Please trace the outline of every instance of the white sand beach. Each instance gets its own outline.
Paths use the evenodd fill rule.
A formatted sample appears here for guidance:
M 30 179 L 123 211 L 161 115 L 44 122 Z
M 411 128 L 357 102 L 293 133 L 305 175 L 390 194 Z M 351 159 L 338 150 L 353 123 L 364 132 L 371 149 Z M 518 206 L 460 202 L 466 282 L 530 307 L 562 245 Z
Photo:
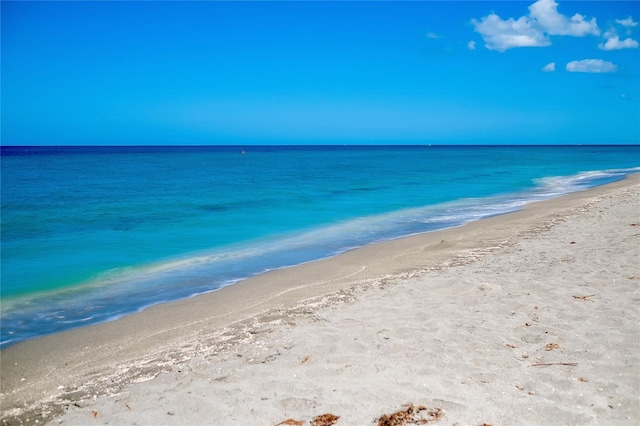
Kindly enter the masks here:
M 363 247 L 329 259 L 273 271 L 213 293 L 155 307 L 110 323 L 66 332 L 9 347 L 1 352 L 2 424 L 103 425 L 338 425 L 402 424 L 473 425 L 636 425 L 640 423 L 640 176 L 635 175 L 623 181 L 528 206 L 524 210 L 471 223 L 464 226 Z

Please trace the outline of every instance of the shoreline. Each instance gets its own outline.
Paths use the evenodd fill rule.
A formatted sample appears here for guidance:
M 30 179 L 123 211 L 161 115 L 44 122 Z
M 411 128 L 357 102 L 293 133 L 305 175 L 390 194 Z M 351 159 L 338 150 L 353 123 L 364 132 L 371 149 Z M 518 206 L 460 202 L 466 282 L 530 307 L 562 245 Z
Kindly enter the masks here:
M 2 424 L 51 419 L 63 413 L 68 405 L 98 396 L 119 393 L 132 384 L 146 381 L 191 360 L 212 357 L 242 345 L 267 325 L 295 323 L 297 319 L 313 316 L 316 311 L 350 303 L 359 298 L 367 299 L 369 290 L 398 285 L 396 282 L 416 279 L 425 274 L 473 264 L 495 253 L 500 253 L 518 242 L 549 230 L 595 203 L 597 199 L 638 186 L 640 175 L 634 174 L 621 181 L 552 199 L 529 204 L 523 210 L 483 219 L 457 227 L 369 245 L 329 258 L 268 272 L 213 292 L 174 302 L 153 306 L 141 312 L 110 322 L 72 330 L 16 344 L 1 351 L 2 407 Z

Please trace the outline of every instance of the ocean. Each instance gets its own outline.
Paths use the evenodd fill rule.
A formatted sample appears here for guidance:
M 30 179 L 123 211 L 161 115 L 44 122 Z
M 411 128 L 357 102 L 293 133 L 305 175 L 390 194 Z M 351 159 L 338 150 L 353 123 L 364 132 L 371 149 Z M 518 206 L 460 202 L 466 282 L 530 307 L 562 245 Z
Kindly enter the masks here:
M 0 347 L 81 326 L 110 321 L 153 305 L 213 291 L 266 271 L 329 257 L 367 244 L 460 225 L 478 219 L 521 209 L 525 204 L 613 182 L 640 171 L 640 145 L 626 146 L 311 146 L 1 147 L 1 226 Z

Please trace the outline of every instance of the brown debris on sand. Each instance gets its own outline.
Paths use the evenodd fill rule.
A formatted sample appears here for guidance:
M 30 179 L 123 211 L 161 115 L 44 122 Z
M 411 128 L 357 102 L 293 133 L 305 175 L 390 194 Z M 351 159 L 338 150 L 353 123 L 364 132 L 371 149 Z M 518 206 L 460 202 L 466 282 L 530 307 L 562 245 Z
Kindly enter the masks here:
M 314 417 L 311 423 L 312 426 L 331 426 L 335 424 L 338 420 L 341 417 L 328 413 L 326 414 L 325 414 Z
M 392 414 L 386 414 L 375 420 L 379 426 L 401 426 L 415 424 L 413 425 L 427 424 L 441 420 L 444 416 L 444 411 L 440 408 L 427 409 L 425 406 L 415 406 L 412 404 L 408 404 L 406 409 L 398 411 Z
M 330 413 L 326 413 L 315 417 L 310 422 L 311 426 L 332 426 L 337 422 L 340 417 Z M 303 420 L 297 420 L 290 418 L 279 423 L 275 426 L 280 426 L 284 425 L 291 426 L 303 426 L 306 422 Z
M 551 351 L 556 349 L 560 349 L 560 345 L 556 343 L 550 343 L 544 346 L 546 351 Z
M 291 419 L 287 419 L 275 425 L 278 426 L 284 425 L 293 426 L 300 426 L 304 425 L 305 422 L 304 421 L 300 421 L 290 418 Z
M 575 299 L 583 300 L 588 301 L 592 301 L 592 300 L 588 298 L 590 298 L 596 295 L 598 293 L 593 293 L 595 294 L 592 294 L 584 296 L 573 295 L 572 297 Z
M 531 364 L 532 367 L 539 366 L 544 366 L 542 367 L 551 366 L 577 366 L 578 364 L 579 363 L 563 362 L 556 362 L 552 363 L 539 363 Z

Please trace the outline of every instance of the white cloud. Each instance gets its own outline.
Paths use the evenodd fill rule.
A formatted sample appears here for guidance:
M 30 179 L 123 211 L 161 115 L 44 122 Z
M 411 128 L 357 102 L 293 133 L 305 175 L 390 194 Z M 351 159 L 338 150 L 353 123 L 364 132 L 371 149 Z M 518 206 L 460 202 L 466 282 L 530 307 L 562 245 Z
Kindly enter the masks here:
M 617 32 L 616 28 L 612 26 L 609 30 L 602 35 L 607 40 L 603 43 L 599 43 L 598 47 L 603 50 L 616 50 L 630 48 L 639 48 L 639 42 L 628 37 L 627 39 L 621 40 Z M 615 21 L 616 23 L 626 28 L 626 34 L 632 34 L 631 28 L 637 26 L 637 22 L 634 22 L 631 16 L 623 20 L 617 19 Z
M 615 50 L 629 48 L 638 48 L 639 45 L 638 42 L 630 38 L 621 41 L 617 35 L 615 36 L 609 37 L 605 43 L 601 43 L 597 46 L 601 49 L 606 50 Z
M 441 37 L 436 34 L 432 32 L 428 32 L 426 36 L 427 38 L 434 39 L 438 39 Z
M 558 4 L 553 0 L 538 0 L 529 7 L 530 17 L 535 20 L 544 31 L 552 35 L 567 35 L 580 37 L 591 34 L 599 36 L 600 32 L 595 17 L 588 21 L 581 14 L 576 14 L 569 19 L 557 11 Z
M 551 45 L 550 35 L 565 35 L 581 37 L 591 34 L 596 35 L 601 34 L 594 17 L 590 21 L 578 13 L 570 18 L 557 12 L 558 4 L 553 0 L 539 0 L 529 6 L 529 15 L 521 17 L 517 19 L 511 18 L 504 20 L 494 13 L 478 20 L 474 19 L 470 22 L 475 26 L 475 31 L 481 34 L 487 48 L 491 50 L 497 50 L 503 52 L 511 48 L 522 47 L 542 47 Z
M 476 48 L 476 42 L 474 41 L 469 41 L 469 43 L 467 45 L 468 49 L 471 50 L 475 50 Z
M 551 62 L 543 67 L 541 70 L 545 72 L 552 72 L 556 70 L 556 66 L 555 62 Z
M 615 22 L 623 26 L 628 27 L 634 27 L 638 25 L 637 21 L 636 23 L 630 15 L 628 18 L 622 20 L 616 19 Z
M 566 66 L 566 70 L 570 72 L 598 73 L 602 73 L 613 72 L 617 71 L 617 66 L 610 62 L 599 59 L 586 59 L 584 60 L 568 62 Z
M 507 20 L 503 20 L 497 15 L 493 13 L 478 21 L 474 19 L 472 22 L 475 27 L 475 31 L 481 34 L 485 42 L 485 47 L 491 50 L 497 50 L 503 52 L 511 48 L 520 47 L 537 47 L 550 45 L 550 40 L 544 34 L 544 33 L 534 26 L 534 22 L 526 17 L 522 17 L 517 20 L 510 18 Z

